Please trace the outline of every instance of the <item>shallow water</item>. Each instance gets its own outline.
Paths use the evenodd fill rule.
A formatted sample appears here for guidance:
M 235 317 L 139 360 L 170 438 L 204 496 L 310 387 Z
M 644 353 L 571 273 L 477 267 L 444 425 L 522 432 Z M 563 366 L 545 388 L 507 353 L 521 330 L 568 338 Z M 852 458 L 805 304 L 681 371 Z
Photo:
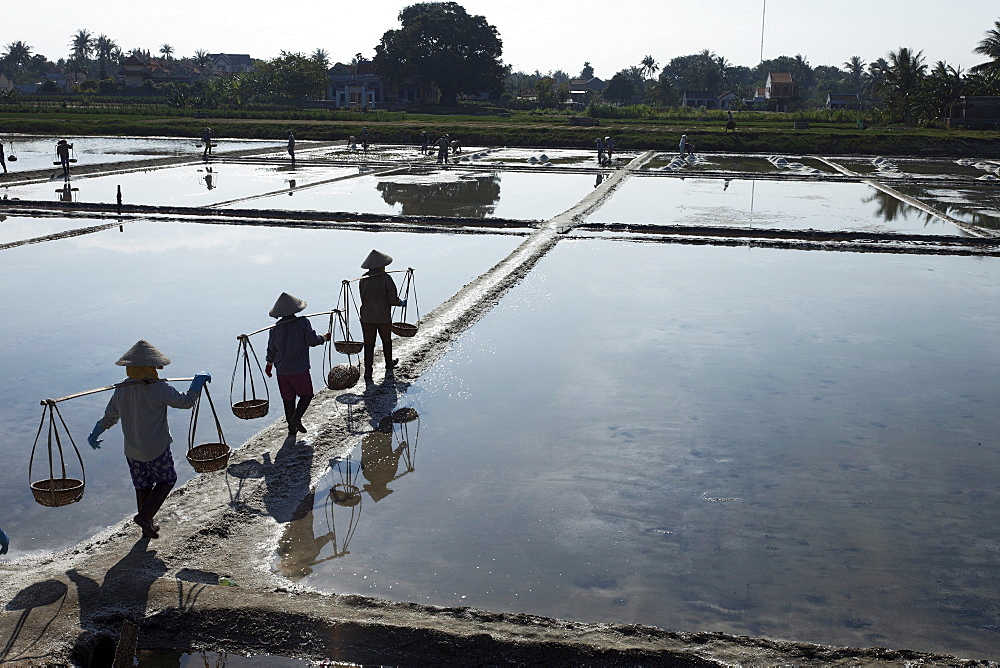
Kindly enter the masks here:
M 7 215 L 0 215 L 0 244 L 15 242 L 63 232 L 68 230 L 105 224 L 112 221 L 105 219 L 55 218 Z
M 955 218 L 986 229 L 1000 230 L 1000 191 L 996 184 L 987 183 L 980 185 L 970 185 L 957 188 L 952 187 L 944 188 L 922 185 L 904 185 L 895 187 L 901 192 L 914 197 Z
M 305 660 L 271 655 L 245 656 L 209 651 L 200 652 L 176 650 L 159 650 L 143 649 L 138 652 L 139 665 L 145 668 L 200 668 L 212 666 L 234 668 L 277 668 L 308 667 L 311 663 Z M 324 665 L 336 666 L 349 664 L 333 663 Z
M 422 170 L 382 176 L 367 175 L 356 179 L 323 185 L 300 192 L 293 199 L 277 195 L 254 200 L 254 207 L 293 210 L 315 210 L 381 214 L 537 220 L 548 219 L 570 208 L 594 187 L 594 177 L 586 174 L 538 174 L 511 172 L 482 172 L 452 168 L 440 170 Z M 244 203 L 231 206 L 244 208 Z
M 720 631 L 843 645 L 879 645 L 984 657 L 1000 653 L 993 611 L 1000 584 L 991 574 L 1000 564 L 997 434 L 1000 430 L 1000 343 L 1000 263 L 995 259 L 872 255 L 596 242 L 563 242 L 397 402 L 419 411 L 419 422 L 364 438 L 349 460 L 336 461 L 315 492 L 313 514 L 290 524 L 274 566 L 300 583 L 325 590 L 450 606 L 461 605 L 595 621 L 638 622 L 670 629 Z M 333 484 L 352 484 L 360 490 L 360 504 L 338 503 L 328 494 Z
M 863 183 L 811 182 L 762 180 L 641 177 L 627 181 L 608 203 L 589 216 L 587 223 L 608 223 L 623 222 L 656 225 L 723 226 L 792 229 L 883 231 L 962 236 L 967 233 L 938 217 L 928 217 L 924 212 Z
M 360 276 L 359 264 L 374 246 L 396 257 L 395 267 L 415 267 L 420 311 L 426 313 L 520 244 L 520 237 L 481 235 L 433 235 L 171 223 L 138 222 L 98 233 L 0 251 L 0 282 L 4 287 L 6 314 L 0 322 L 0 336 L 7 348 L 0 365 L 5 382 L 0 390 L 0 495 L 0 524 L 12 537 L 10 556 L 70 545 L 134 512 L 134 497 L 122 451 L 120 427 L 108 431 L 102 450 L 92 452 L 85 440 L 110 396 L 104 393 L 59 404 L 86 464 L 87 486 L 83 502 L 54 510 L 34 504 L 27 486 L 28 459 L 41 412 L 39 400 L 115 383 L 124 375 L 113 362 L 139 338 L 148 338 L 175 362 L 164 370 L 166 377 L 188 377 L 203 369 L 213 374 L 212 391 L 229 444 L 236 447 L 281 414 L 275 384 L 271 381 L 272 408 L 266 419 L 238 421 L 228 409 L 230 381 L 236 352 L 236 335 L 274 323 L 266 314 L 283 289 L 310 302 L 308 314 L 336 307 L 341 280 Z M 182 483 L 194 474 L 184 458 L 189 411 L 172 411 L 173 452 Z M 320 387 L 321 347 L 313 350 L 314 386 Z M 252 338 L 259 356 L 264 357 L 266 333 Z M 327 319 L 317 318 L 313 327 L 325 332 Z M 79 466 L 72 454 L 72 470 Z
M 67 182 L 61 178 L 48 182 L 5 188 L 0 185 L 0 194 L 27 200 L 58 201 L 75 201 L 93 203 L 116 203 L 118 185 L 122 189 L 123 202 L 129 204 L 166 205 L 199 207 L 270 192 L 280 192 L 281 196 L 294 196 L 300 194 L 300 189 L 320 181 L 357 174 L 357 167 L 329 167 L 225 163 L 207 164 L 200 162 L 191 164 L 102 176 L 86 177 L 73 177 Z M 252 201 L 233 204 L 239 208 L 255 208 Z
M 152 137 L 146 138 L 107 136 L 87 136 L 83 137 L 66 137 L 74 146 L 74 152 L 78 165 L 144 160 L 154 157 L 161 157 L 189 155 L 194 159 L 200 159 L 203 149 L 196 146 L 199 140 L 174 138 Z M 11 155 L 11 143 L 18 160 L 7 164 L 10 173 L 13 178 L 20 172 L 51 168 L 55 171 L 61 171 L 55 152 L 55 146 L 60 137 L 0 134 L 6 156 Z M 265 150 L 283 147 L 285 143 L 266 140 L 218 139 L 214 152 L 221 154 L 233 151 L 257 148 Z

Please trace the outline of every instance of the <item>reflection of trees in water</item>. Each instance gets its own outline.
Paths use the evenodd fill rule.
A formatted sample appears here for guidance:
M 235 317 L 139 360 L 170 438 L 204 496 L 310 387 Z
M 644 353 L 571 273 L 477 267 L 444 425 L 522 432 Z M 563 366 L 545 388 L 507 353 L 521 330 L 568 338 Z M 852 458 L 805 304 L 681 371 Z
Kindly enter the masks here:
M 457 216 L 473 218 L 483 218 L 493 213 L 500 196 L 500 177 L 497 173 L 488 175 L 462 176 L 458 180 L 446 182 L 413 182 L 381 181 L 376 185 L 385 202 L 390 205 L 400 204 L 402 208 L 401 215 L 428 216 Z
M 873 189 L 873 193 L 862 201 L 866 203 L 877 203 L 876 215 L 881 216 L 885 222 L 892 222 L 898 220 L 909 220 L 911 215 L 926 225 L 935 222 L 943 222 L 934 215 L 915 207 L 884 191 Z M 980 227 L 994 229 L 1000 228 L 1000 218 L 984 214 L 966 205 L 938 200 L 934 200 L 933 207 L 942 213 L 967 222 Z M 919 199 L 922 193 L 903 193 Z

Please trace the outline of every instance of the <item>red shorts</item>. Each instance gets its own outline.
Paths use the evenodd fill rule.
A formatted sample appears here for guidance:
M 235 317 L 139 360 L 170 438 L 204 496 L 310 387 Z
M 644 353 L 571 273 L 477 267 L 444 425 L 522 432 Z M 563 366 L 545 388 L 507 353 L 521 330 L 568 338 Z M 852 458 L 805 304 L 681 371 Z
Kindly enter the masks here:
M 311 377 L 311 372 L 309 370 L 289 376 L 277 374 L 278 387 L 280 395 L 283 400 L 290 400 L 297 397 L 313 396 L 314 392 Z

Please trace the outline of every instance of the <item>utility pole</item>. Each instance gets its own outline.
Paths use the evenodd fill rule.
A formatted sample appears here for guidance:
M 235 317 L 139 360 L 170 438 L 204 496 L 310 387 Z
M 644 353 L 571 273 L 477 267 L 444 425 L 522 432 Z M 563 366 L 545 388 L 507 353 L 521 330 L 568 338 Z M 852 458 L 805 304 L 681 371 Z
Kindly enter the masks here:
M 762 15 L 761 41 L 760 54 L 760 62 L 763 63 L 764 37 L 765 22 L 766 8 L 766 0 L 763 0 Z

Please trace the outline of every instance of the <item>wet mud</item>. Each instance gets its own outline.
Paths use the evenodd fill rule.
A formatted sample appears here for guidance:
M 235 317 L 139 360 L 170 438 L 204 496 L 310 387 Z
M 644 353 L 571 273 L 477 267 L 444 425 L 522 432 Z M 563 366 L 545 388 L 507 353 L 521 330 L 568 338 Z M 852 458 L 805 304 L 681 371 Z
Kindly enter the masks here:
M 411 383 L 442 357 L 461 334 L 481 318 L 557 244 L 563 233 L 594 231 L 582 222 L 627 178 L 628 170 L 617 170 L 574 207 L 536 227 L 513 252 L 424 317 L 417 336 L 395 343 L 402 370 L 370 390 L 361 385 L 339 392 L 320 390 L 306 418 L 307 439 L 291 441 L 283 419 L 266 427 L 233 453 L 227 471 L 201 475 L 172 493 L 157 518 L 162 528 L 159 540 L 143 539 L 131 520 L 125 520 L 72 547 L 42 556 L 0 563 L 0 665 L 37 666 L 74 663 L 87 666 L 112 649 L 125 619 L 138 624 L 140 648 L 195 648 L 246 654 L 261 653 L 369 664 L 724 665 L 892 665 L 991 666 L 997 663 L 882 648 L 842 648 L 712 633 L 683 633 L 636 625 L 579 623 L 535 616 L 392 602 L 372 597 L 322 594 L 292 583 L 270 568 L 286 524 L 300 512 L 304 495 L 328 471 L 330 461 L 351 452 L 360 436 L 390 416 Z M 747 243 L 732 230 L 695 231 L 715 243 Z M 829 235 L 816 244 L 843 242 L 860 245 L 865 237 L 837 238 Z M 971 249 L 984 240 L 948 239 Z M 303 214 L 292 213 L 288 224 L 303 224 Z M 129 208 L 130 215 L 150 215 L 155 212 Z M 645 154 L 629 166 L 636 169 L 652 154 Z M 356 214 L 328 214 L 343 219 L 359 220 Z M 660 235 L 680 235 L 680 230 L 659 230 Z M 898 239 L 899 244 L 920 243 L 922 239 Z M 398 222 L 382 215 L 374 224 Z

